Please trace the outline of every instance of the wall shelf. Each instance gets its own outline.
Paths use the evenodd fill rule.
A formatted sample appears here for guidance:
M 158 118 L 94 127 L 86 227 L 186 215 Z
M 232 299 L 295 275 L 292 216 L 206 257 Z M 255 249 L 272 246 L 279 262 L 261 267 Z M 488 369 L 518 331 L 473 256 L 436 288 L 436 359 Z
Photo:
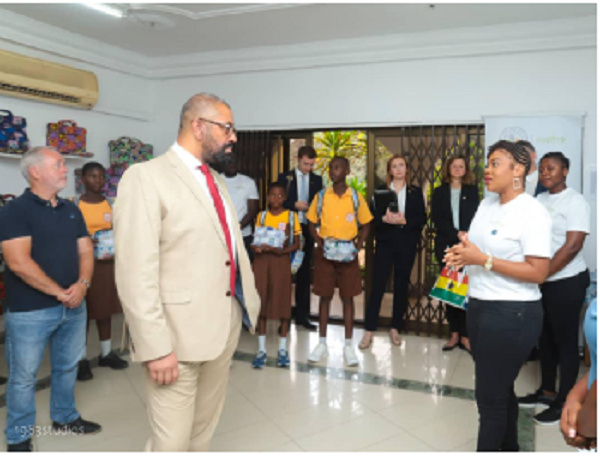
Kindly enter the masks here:
M 19 154 L 12 154 L 4 153 L 0 152 L 0 157 L 4 158 L 17 159 L 21 159 L 23 155 Z M 66 159 L 72 159 L 87 160 L 91 160 L 94 158 L 92 157 L 84 157 L 72 155 L 61 155 Z

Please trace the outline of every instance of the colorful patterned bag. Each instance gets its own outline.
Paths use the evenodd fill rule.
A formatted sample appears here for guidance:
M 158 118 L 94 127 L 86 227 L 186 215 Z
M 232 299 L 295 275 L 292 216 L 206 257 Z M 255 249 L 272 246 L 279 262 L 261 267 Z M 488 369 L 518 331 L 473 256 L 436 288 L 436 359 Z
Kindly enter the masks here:
M 110 159 L 111 165 L 116 164 L 123 164 L 128 166 L 132 164 L 149 160 L 153 158 L 153 146 L 149 144 L 145 144 L 138 139 L 123 136 L 116 140 L 109 141 Z
M 27 136 L 26 127 L 27 123 L 25 118 L 17 116 L 13 116 L 12 112 L 5 110 L 0 110 L 0 152 L 14 154 L 23 154 L 29 149 L 29 141 Z
M 468 300 L 469 280 L 465 268 L 459 270 L 449 267 L 444 267 L 441 272 L 439 277 L 432 289 L 429 295 L 432 299 L 436 299 L 456 308 L 467 310 L 468 306 Z
M 94 155 L 86 152 L 86 136 L 87 132 L 85 128 L 80 128 L 73 120 L 62 120 L 56 123 L 48 123 L 46 141 L 47 145 L 55 148 L 63 154 L 73 155 L 85 157 L 90 157 Z

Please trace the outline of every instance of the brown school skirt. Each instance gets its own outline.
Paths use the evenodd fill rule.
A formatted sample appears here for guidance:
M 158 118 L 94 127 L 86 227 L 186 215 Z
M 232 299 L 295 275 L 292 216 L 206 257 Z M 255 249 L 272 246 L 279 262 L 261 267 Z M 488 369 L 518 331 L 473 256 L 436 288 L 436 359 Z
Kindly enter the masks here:
M 315 248 L 314 259 L 313 293 L 318 296 L 329 298 L 333 297 L 335 287 L 339 287 L 339 293 L 341 298 L 350 298 L 358 295 L 362 293 L 362 279 L 358 261 L 358 256 L 350 262 L 338 262 L 325 259 L 323 253 L 323 249 Z
M 88 315 L 88 320 L 99 320 L 108 319 L 114 314 L 122 313 L 122 308 L 118 297 L 115 280 L 115 267 L 114 260 L 95 260 L 94 265 L 94 270 L 90 287 L 86 296 L 86 300 Z
M 291 316 L 291 263 L 289 254 L 279 256 L 274 254 L 267 253 L 255 254 L 253 266 L 256 287 L 261 300 L 260 318 L 264 318 L 278 320 L 289 320 Z

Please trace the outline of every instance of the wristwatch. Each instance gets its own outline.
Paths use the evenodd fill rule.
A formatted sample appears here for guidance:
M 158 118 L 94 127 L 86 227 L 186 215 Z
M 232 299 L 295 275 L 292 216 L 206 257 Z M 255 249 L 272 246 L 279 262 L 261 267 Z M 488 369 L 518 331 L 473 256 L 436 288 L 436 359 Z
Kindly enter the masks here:
M 81 278 L 78 282 L 83 284 L 84 285 L 89 289 L 91 285 L 90 281 L 85 280 L 87 279 Z
M 488 257 L 484 265 L 484 267 L 487 271 L 491 271 L 493 267 L 493 257 L 490 255 L 488 255 Z

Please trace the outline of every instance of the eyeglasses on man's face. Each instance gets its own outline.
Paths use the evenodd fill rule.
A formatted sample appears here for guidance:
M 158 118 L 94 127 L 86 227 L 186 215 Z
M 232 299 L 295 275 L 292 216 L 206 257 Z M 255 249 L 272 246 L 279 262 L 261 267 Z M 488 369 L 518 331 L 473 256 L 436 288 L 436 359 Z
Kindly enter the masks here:
M 223 123 L 212 120 L 207 119 L 200 117 L 197 118 L 197 119 L 216 125 L 224 129 L 227 135 L 235 134 L 238 132 L 237 131 L 234 124 L 230 123 Z

